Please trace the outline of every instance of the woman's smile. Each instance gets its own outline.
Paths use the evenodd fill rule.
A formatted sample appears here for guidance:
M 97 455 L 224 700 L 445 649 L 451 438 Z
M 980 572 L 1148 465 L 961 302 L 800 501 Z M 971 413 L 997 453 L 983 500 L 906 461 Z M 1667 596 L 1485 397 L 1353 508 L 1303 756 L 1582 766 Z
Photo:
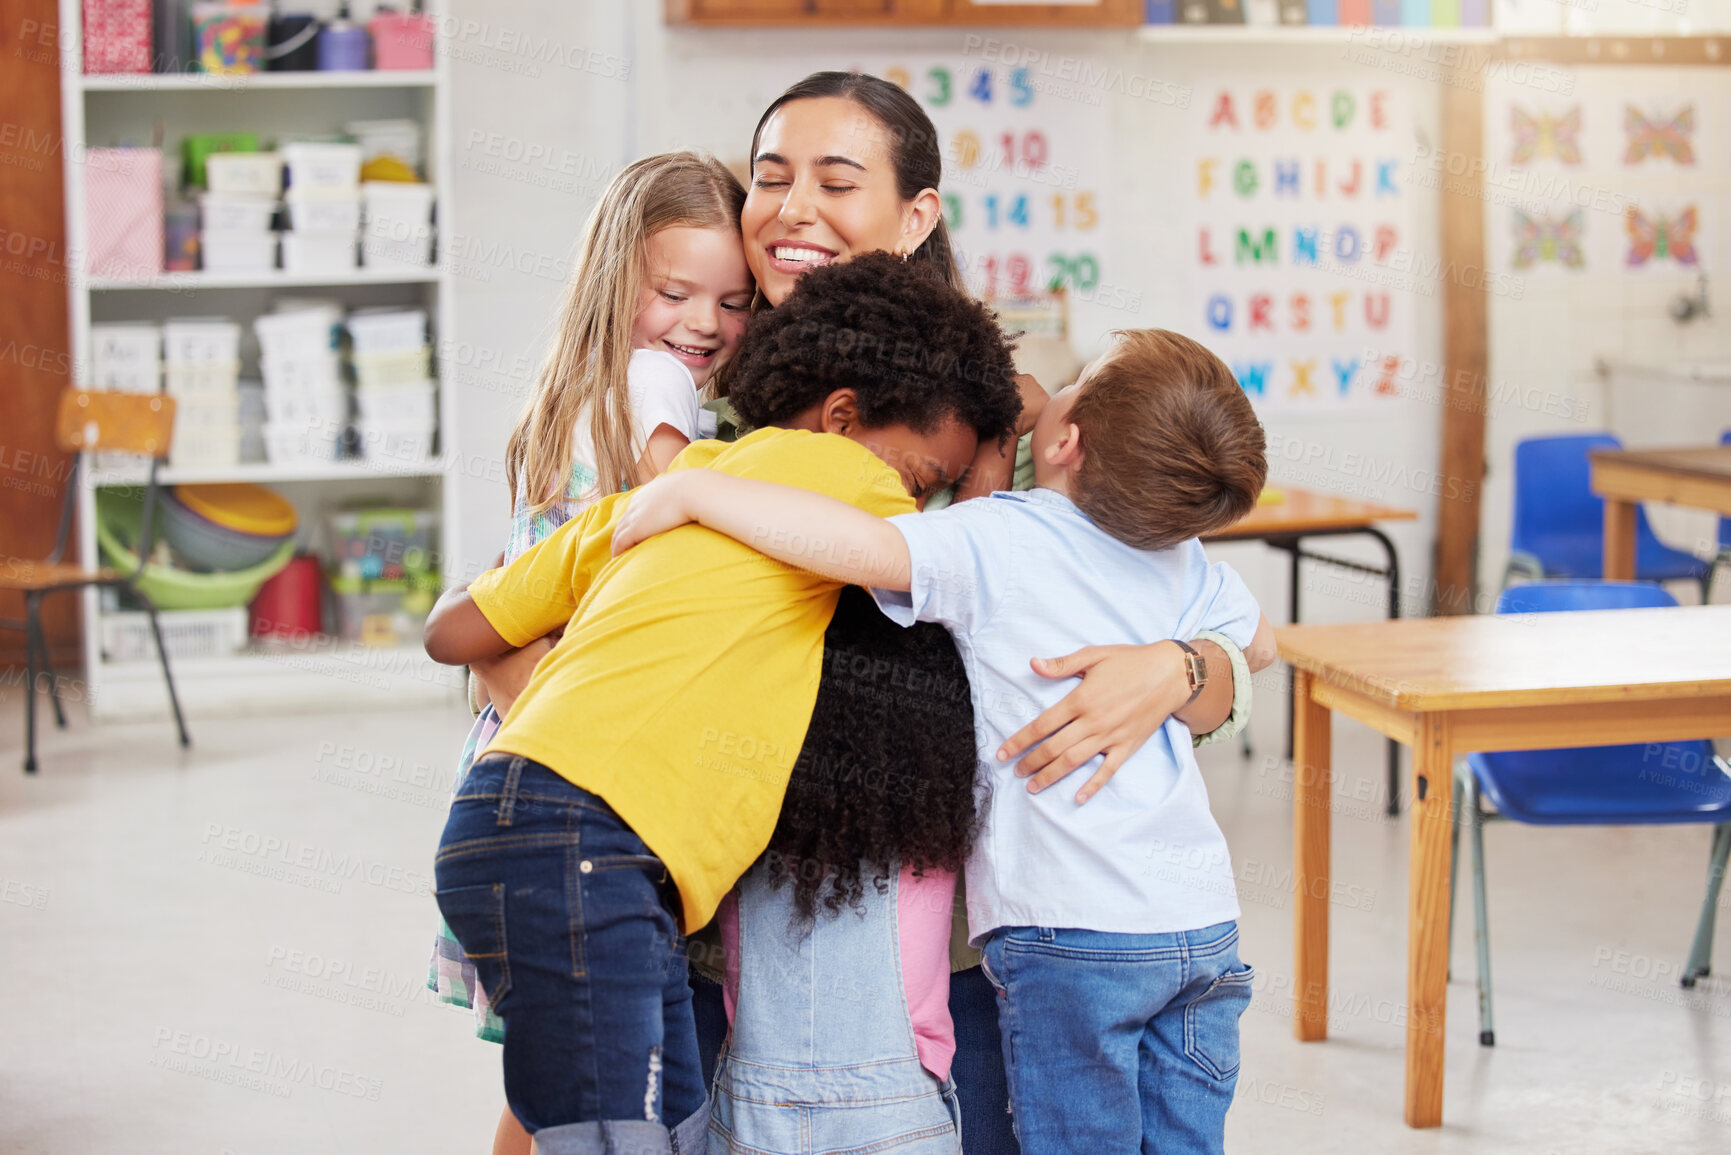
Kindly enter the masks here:
M 748 263 L 766 300 L 776 306 L 789 296 L 799 275 L 813 268 L 873 251 L 907 252 L 925 238 L 923 229 L 916 240 L 905 236 L 911 212 L 899 193 L 887 130 L 870 112 L 852 100 L 829 97 L 790 101 L 769 117 L 758 136 L 752 160 L 752 177 L 741 219 Z

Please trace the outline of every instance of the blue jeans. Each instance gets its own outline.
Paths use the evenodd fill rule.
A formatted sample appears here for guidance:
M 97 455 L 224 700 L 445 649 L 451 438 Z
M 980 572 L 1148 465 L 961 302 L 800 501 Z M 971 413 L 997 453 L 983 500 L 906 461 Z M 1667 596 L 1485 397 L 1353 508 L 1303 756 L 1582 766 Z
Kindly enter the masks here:
M 993 933 L 984 949 L 984 970 L 1000 993 L 1000 1018 L 1014 1124 L 1023 1150 L 1030 1155 L 1072 1151 L 1222 1153 L 1225 1115 L 1233 1099 L 1239 1067 L 1239 1017 L 1250 1002 L 1253 971 L 1237 959 L 1237 925 L 1227 922 L 1193 931 L 1136 935 L 1038 927 L 1003 928 Z
M 977 965 L 951 974 L 949 1008 L 954 1025 L 956 1048 L 951 1071 L 962 1113 L 962 1146 L 967 1155 L 1020 1155 L 1011 1122 L 1002 1043 L 1000 1033 L 997 993 Z
M 677 928 L 678 896 L 662 863 L 602 800 L 527 758 L 497 755 L 478 761 L 458 789 L 435 861 L 436 900 L 505 1025 L 503 1054 L 506 1100 L 543 1155 L 658 1155 L 703 1149 L 707 1113 L 682 939 Z

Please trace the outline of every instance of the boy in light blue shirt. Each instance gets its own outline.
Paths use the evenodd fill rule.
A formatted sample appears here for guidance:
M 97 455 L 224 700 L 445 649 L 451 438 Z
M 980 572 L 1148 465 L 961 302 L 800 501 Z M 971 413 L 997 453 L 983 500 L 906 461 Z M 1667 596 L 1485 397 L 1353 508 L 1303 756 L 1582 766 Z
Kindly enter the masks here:
M 1069 686 L 1034 673 L 1029 659 L 1109 641 L 1138 646 L 1217 630 L 1245 650 L 1253 667 L 1272 656 L 1272 634 L 1244 584 L 1228 566 L 1208 563 L 1197 537 L 1233 524 L 1253 507 L 1266 476 L 1263 430 L 1229 369 L 1201 345 L 1172 332 L 1132 330 L 1045 406 L 1032 432 L 1036 488 L 886 521 L 809 491 L 692 470 L 668 474 L 637 493 L 615 537 L 614 552 L 675 525 L 695 520 L 785 563 L 872 588 L 881 609 L 897 622 L 936 621 L 951 630 L 970 677 L 980 763 L 983 826 L 966 868 L 969 932 L 997 989 L 1013 1116 L 1024 1151 L 1219 1151 L 1238 1072 L 1238 1018 L 1250 1000 L 1252 971 L 1237 959 L 1236 890 L 1226 842 L 1211 814 L 1188 729 L 1173 717 L 1118 769 L 1097 759 L 1076 798 L 1020 787 L 999 751 L 1024 720 L 1061 700 Z

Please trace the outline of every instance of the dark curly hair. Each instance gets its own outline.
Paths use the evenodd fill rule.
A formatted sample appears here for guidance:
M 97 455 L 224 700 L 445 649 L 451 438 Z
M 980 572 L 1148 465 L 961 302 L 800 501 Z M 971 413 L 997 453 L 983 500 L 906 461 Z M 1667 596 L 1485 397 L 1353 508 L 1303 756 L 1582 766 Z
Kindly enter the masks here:
M 781 306 L 759 310 L 750 321 L 735 363 L 728 396 L 742 420 L 754 427 L 785 423 L 837 390 L 848 387 L 856 392 L 860 421 L 869 429 L 898 423 L 927 434 L 952 417 L 974 429 L 982 442 L 1011 437 L 1021 407 L 1010 346 L 990 310 L 945 282 L 929 262 L 907 262 L 881 251 L 806 271 Z
M 774 886 L 792 885 L 796 918 L 814 920 L 821 906 L 833 915 L 848 905 L 860 907 L 868 881 L 884 895 L 893 869 L 960 870 L 976 830 L 975 773 L 977 758 L 972 704 L 966 673 L 949 631 L 929 622 L 903 629 L 883 616 L 863 589 L 845 587 L 825 638 L 823 674 L 806 739 L 791 775 L 780 817 L 765 856 Z

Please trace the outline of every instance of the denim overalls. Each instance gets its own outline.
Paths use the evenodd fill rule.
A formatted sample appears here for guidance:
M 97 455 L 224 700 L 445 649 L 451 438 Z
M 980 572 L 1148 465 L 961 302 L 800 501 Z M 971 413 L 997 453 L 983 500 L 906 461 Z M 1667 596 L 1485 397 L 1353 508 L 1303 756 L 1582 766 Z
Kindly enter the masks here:
M 776 1155 L 825 1155 L 848 1152 L 894 1152 L 898 1155 L 960 1155 L 959 1116 L 953 1089 L 920 1066 L 903 981 L 897 917 L 899 870 L 892 871 L 887 895 L 867 882 L 862 912 L 847 905 L 835 916 L 820 905 L 815 926 L 808 928 L 795 917 L 790 884 L 774 889 L 762 861 L 743 877 L 738 888 L 738 991 L 730 1041 L 719 1060 L 712 1097 L 709 1155 L 740 1151 Z

